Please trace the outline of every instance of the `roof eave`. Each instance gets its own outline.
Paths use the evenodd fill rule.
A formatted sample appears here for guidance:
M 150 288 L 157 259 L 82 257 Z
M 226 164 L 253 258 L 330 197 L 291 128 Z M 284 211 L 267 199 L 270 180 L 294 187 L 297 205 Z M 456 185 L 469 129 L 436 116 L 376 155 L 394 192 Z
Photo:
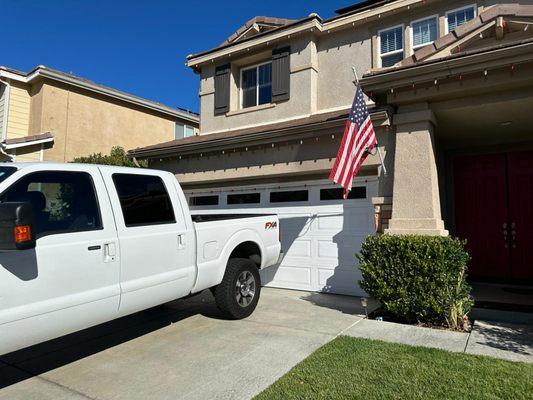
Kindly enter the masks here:
M 411 86 L 415 84 L 447 78 L 452 75 L 471 73 L 500 65 L 517 64 L 526 61 L 531 61 L 531 53 L 533 53 L 533 41 L 481 52 L 457 54 L 440 59 L 432 60 L 382 71 L 366 73 L 361 80 L 361 85 L 366 92 L 378 93 L 389 91 L 394 87 Z

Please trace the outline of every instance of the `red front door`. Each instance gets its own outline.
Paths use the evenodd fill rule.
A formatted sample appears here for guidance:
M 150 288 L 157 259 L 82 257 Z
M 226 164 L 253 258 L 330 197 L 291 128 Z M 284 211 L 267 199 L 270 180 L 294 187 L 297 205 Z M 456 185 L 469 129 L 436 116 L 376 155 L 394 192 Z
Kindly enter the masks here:
M 533 254 L 528 250 L 533 248 L 533 168 L 533 153 L 513 153 L 457 157 L 455 161 L 454 168 L 455 192 L 455 212 L 457 236 L 467 240 L 467 248 L 472 258 L 470 266 L 470 276 L 476 278 L 500 278 L 533 279 Z
M 508 155 L 508 170 L 510 214 L 511 256 L 511 274 L 513 278 L 522 279 L 533 279 L 533 152 L 525 153 L 513 153 Z

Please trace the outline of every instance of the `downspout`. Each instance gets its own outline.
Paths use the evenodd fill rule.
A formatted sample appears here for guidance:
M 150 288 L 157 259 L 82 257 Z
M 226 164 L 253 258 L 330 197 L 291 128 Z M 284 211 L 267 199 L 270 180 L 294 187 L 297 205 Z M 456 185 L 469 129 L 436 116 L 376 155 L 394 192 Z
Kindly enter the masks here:
M 4 108 L 3 112 L 2 125 L 0 128 L 1 132 L 0 147 L 0 153 L 6 156 L 10 161 L 14 161 L 14 156 L 9 154 L 5 150 L 5 142 L 7 139 L 7 130 L 9 114 L 10 94 L 11 87 L 9 81 L 5 81 L 0 79 L 0 83 L 5 84 L 4 101 Z

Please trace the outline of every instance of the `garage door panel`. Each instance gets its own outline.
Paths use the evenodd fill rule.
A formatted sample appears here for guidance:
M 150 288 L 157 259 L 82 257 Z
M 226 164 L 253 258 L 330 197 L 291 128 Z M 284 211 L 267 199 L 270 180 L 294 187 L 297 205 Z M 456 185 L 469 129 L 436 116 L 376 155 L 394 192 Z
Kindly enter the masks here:
M 334 269 L 336 270 L 322 269 L 317 270 L 319 275 L 318 282 L 321 291 L 339 294 L 362 296 L 366 295 L 364 291 L 358 286 L 358 281 L 362 278 L 358 269 L 346 270 Z
M 307 258 L 311 257 L 311 253 L 312 241 L 308 240 L 299 239 L 294 241 L 284 240 L 282 238 L 282 248 L 285 252 L 285 258 L 303 258 L 307 257 Z
M 317 219 L 318 220 L 317 227 L 319 232 L 342 232 L 346 231 L 353 232 L 368 232 L 370 216 L 368 210 L 352 209 L 348 209 L 343 212 L 343 215 L 320 214 Z
M 311 269 L 287 265 L 278 267 L 268 268 L 265 270 L 261 271 L 261 275 L 263 284 L 267 284 L 269 286 L 285 288 L 291 288 L 303 290 L 315 290 L 312 284 L 312 276 Z

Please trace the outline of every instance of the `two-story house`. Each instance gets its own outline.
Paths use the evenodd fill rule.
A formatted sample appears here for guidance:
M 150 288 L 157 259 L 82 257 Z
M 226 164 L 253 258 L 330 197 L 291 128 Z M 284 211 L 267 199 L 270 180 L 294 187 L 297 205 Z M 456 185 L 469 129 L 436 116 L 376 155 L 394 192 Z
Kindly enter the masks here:
M 5 67 L 0 67 L 0 160 L 33 161 L 71 161 L 75 158 L 95 153 L 108 154 L 113 146 L 121 146 L 127 149 L 186 136 L 194 136 L 198 128 L 198 116 L 193 113 L 148 100 L 111 88 L 98 84 L 76 76 L 42 66 L 38 66 L 28 74 Z
M 533 138 L 529 121 L 533 100 L 533 1 L 457 0 L 368 0 L 337 11 L 337 15 L 326 20 L 315 14 L 298 20 L 258 17 L 247 22 L 218 47 L 187 57 L 187 65 L 200 75 L 200 135 L 132 150 L 132 157 L 150 159 L 152 166 L 174 172 L 185 188 L 191 205 L 198 209 L 217 208 L 255 212 L 274 212 L 280 214 L 285 258 L 280 266 L 263 274 L 264 283 L 279 287 L 349 294 L 362 294 L 356 283 L 360 276 L 355 256 L 364 237 L 377 232 L 396 234 L 456 235 L 468 239 L 472 259 L 471 276 L 479 279 L 533 280 L 533 260 L 529 250 L 533 244 L 533 151 Z M 342 200 L 342 190 L 327 180 L 338 150 L 355 89 L 352 66 L 361 80 L 386 166 L 387 175 L 375 154 L 366 160 L 348 201 Z

